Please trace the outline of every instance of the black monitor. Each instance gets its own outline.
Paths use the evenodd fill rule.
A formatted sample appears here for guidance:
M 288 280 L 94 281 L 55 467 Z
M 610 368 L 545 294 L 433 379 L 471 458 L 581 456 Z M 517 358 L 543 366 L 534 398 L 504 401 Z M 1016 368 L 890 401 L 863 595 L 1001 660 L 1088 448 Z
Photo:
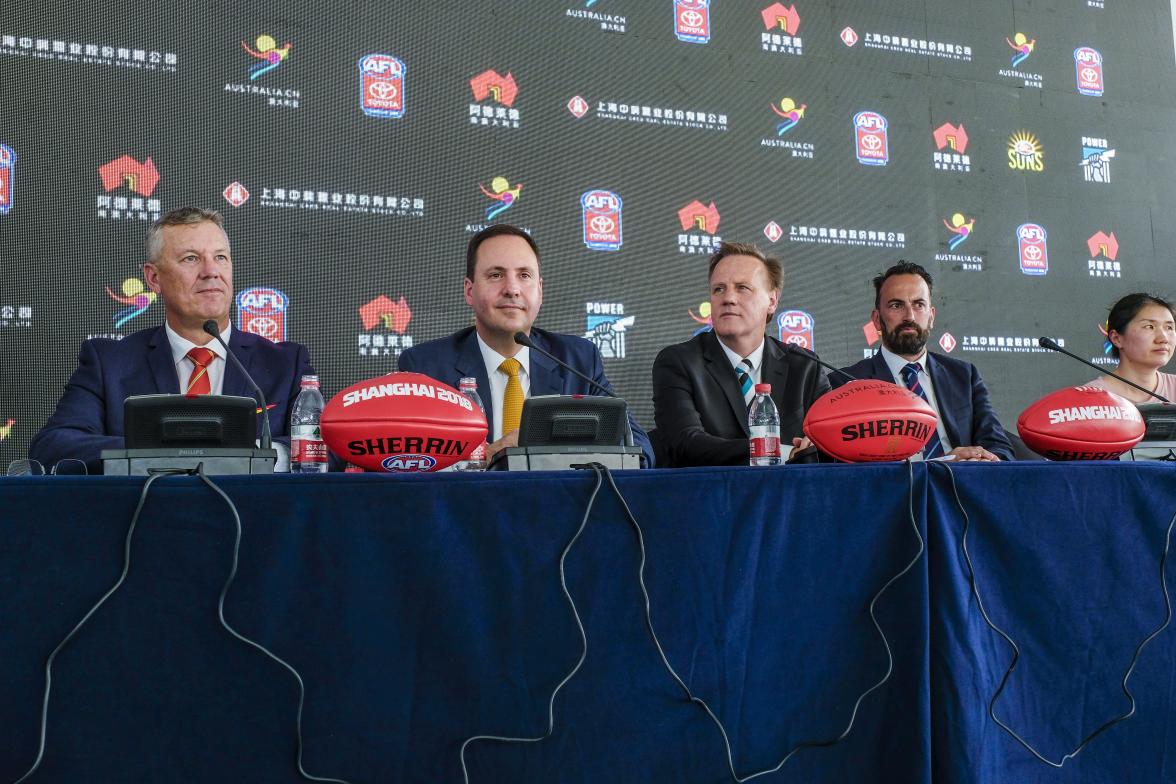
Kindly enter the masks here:
M 1176 442 L 1176 404 L 1153 403 L 1139 405 L 1138 408 L 1143 419 L 1146 427 L 1143 443 L 1152 442 Z
M 620 398 L 597 396 L 566 395 L 532 396 L 524 402 L 520 423 L 519 447 L 564 446 L 605 446 L 632 445 L 632 436 L 628 421 L 626 403 Z
M 256 438 L 257 404 L 253 398 L 236 396 L 162 394 L 127 397 L 124 404 L 124 427 L 125 445 L 127 449 L 143 449 L 192 447 L 213 448 L 254 448 Z

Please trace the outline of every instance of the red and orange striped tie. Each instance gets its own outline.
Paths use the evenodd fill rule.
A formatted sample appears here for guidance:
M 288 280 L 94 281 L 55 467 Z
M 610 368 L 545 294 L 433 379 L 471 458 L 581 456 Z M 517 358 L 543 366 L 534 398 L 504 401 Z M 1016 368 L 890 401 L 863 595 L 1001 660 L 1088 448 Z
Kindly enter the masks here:
M 210 394 L 211 386 L 208 374 L 208 367 L 217 355 L 209 348 L 199 347 L 190 350 L 186 355 L 195 365 L 188 381 L 186 394 L 190 396 Z

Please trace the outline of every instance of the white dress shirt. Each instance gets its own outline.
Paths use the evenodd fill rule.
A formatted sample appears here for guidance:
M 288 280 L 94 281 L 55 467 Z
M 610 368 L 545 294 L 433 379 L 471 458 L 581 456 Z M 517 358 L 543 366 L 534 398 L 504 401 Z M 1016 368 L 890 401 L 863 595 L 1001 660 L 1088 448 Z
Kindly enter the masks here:
M 765 345 L 765 341 L 761 340 L 759 346 L 749 354 L 746 358 L 751 365 L 751 371 L 749 374 L 754 385 L 762 382 L 762 361 Z M 732 365 L 733 371 L 737 370 L 745 357 L 739 355 L 724 344 L 722 340 L 718 340 L 719 344 L 728 358 Z
M 494 427 L 490 441 L 498 441 L 504 434 L 502 430 L 502 413 L 505 391 L 508 379 L 507 374 L 499 370 L 499 366 L 507 359 L 484 342 L 480 335 L 476 335 L 490 385 L 490 400 L 482 402 L 490 406 Z M 512 357 L 520 362 L 519 380 L 525 400 L 530 394 L 529 348 L 524 346 Z
M 927 397 L 929 403 L 935 412 L 937 419 L 937 432 L 939 436 L 943 455 L 947 454 L 956 446 L 951 443 L 946 433 L 936 396 L 933 383 L 926 366 L 928 355 L 925 349 L 921 356 L 913 361 L 919 364 L 921 369 L 918 375 L 919 383 Z M 882 345 L 880 350 L 896 384 L 905 388 L 906 383 L 901 370 L 912 361 L 895 354 Z M 914 461 L 923 459 L 921 452 L 910 458 Z

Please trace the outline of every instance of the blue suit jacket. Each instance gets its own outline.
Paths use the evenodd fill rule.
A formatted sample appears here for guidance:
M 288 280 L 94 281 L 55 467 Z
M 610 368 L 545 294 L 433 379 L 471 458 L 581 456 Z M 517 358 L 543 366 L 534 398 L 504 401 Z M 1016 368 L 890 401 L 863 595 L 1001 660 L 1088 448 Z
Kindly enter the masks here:
M 976 367 L 970 363 L 928 351 L 926 355 L 926 370 L 931 378 L 942 421 L 949 440 L 953 446 L 981 446 L 1004 460 L 1013 460 L 1013 449 L 989 402 L 987 389 Z M 858 379 L 896 381 L 880 351 L 872 357 L 845 368 L 845 372 Z M 829 374 L 835 386 L 844 385 L 848 380 L 839 374 Z
M 100 472 L 100 450 L 124 448 L 124 398 L 134 395 L 179 393 L 179 382 L 166 332 L 162 326 L 133 333 L 119 342 L 101 337 L 82 342 L 77 365 L 52 416 L 31 442 L 29 455 L 47 467 L 66 457 L 85 461 L 91 472 Z M 234 328 L 228 345 L 266 395 L 272 434 L 276 439 L 288 437 L 289 410 L 299 391 L 301 375 L 312 372 L 306 347 L 292 342 L 274 343 L 266 339 Z M 253 397 L 253 389 L 232 363 L 226 363 L 222 394 Z M 262 431 L 258 417 L 258 435 Z
M 479 394 L 487 408 L 486 414 L 491 434 L 494 429 L 489 380 L 474 327 L 468 327 L 447 337 L 428 342 L 403 351 L 397 364 L 400 371 L 421 373 L 457 389 L 461 377 L 477 378 Z M 583 338 L 558 334 L 532 328 L 530 336 L 536 346 L 554 355 L 608 389 L 612 389 L 604 373 L 601 354 L 592 342 Z M 530 394 L 535 395 L 599 395 L 599 391 L 537 352 L 530 353 Z M 650 468 L 654 465 L 653 450 L 646 433 L 629 414 L 635 445 L 640 447 Z

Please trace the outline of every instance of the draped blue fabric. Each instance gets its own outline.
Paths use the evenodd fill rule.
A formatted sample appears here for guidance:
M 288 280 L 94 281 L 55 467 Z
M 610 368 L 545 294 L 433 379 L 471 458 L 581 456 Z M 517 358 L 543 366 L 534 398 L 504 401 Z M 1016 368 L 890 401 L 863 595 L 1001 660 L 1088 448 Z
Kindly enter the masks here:
M 1039 762 L 990 722 L 985 707 L 1009 660 L 1009 648 L 981 622 L 960 550 L 963 521 L 942 466 L 890 465 L 623 472 L 616 479 L 643 530 L 653 622 L 671 665 L 727 726 L 739 775 L 774 766 L 797 742 L 834 738 L 847 726 L 855 698 L 887 672 L 887 656 L 867 611 L 871 597 L 927 543 L 927 553 L 877 601 L 876 613 L 895 657 L 890 681 L 864 700 L 849 738 L 833 747 L 800 750 L 778 773 L 756 781 L 871 782 L 1160 782 L 1176 780 L 1176 632 L 1164 632 L 1145 650 L 1130 686 L 1139 701 L 1138 715 L 1099 737 L 1059 773 Z M 559 582 L 559 556 L 581 522 L 595 480 L 590 473 L 227 477 L 216 479 L 239 507 L 244 528 L 239 574 L 225 605 L 229 623 L 292 663 L 306 679 L 305 764 L 309 772 L 361 782 L 461 782 L 458 746 L 473 734 L 540 736 L 546 730 L 548 696 L 580 655 L 580 638 Z M 296 685 L 281 667 L 228 635 L 216 620 L 216 600 L 230 564 L 233 524 L 227 505 L 194 478 L 167 478 L 155 482 L 135 535 L 130 578 L 56 660 L 45 761 L 33 782 L 294 782 Z M 1127 706 L 1118 684 L 1135 644 L 1163 618 L 1158 558 L 1176 494 L 1166 465 L 956 465 L 960 497 L 971 518 L 969 545 L 988 612 L 1021 644 L 1024 655 L 997 711 L 1032 742 L 1059 757 L 1095 726 Z M 636 534 L 605 484 L 584 533 L 567 558 L 567 580 L 589 638 L 586 662 L 557 698 L 552 737 L 533 744 L 474 743 L 467 755 L 473 782 L 729 782 L 719 731 L 670 678 L 645 625 Z M 35 758 L 44 659 L 121 571 L 123 540 L 144 479 L 44 477 L 0 480 L 0 782 L 16 779 Z

